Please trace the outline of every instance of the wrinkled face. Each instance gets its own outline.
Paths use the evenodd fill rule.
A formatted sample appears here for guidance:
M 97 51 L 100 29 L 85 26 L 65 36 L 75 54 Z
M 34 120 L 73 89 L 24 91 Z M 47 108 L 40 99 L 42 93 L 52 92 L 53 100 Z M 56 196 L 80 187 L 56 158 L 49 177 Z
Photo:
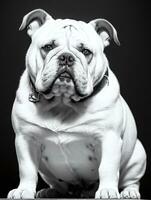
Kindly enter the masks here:
M 46 99 L 50 99 L 55 96 L 59 96 L 62 98 L 69 98 L 75 101 L 77 101 L 90 95 L 93 91 L 94 86 L 101 80 L 103 73 L 105 69 L 105 62 L 106 60 L 103 51 L 103 44 L 100 38 L 91 25 L 85 23 L 72 20 L 54 20 L 53 22 L 51 21 L 46 22 L 44 25 L 37 30 L 32 39 L 32 42 L 28 50 L 26 58 L 26 64 L 33 81 L 38 92 L 40 92 Z

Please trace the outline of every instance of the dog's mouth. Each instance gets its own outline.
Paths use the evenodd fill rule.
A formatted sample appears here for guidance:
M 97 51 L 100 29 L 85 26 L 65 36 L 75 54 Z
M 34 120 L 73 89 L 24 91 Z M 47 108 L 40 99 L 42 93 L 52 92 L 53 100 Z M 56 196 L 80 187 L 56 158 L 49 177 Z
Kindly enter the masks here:
M 41 92 L 47 99 L 51 99 L 51 98 L 56 96 L 57 97 L 61 96 L 67 98 L 73 99 L 76 95 L 77 99 L 86 98 L 84 97 L 88 95 L 84 93 L 85 86 L 86 88 L 86 83 L 81 81 L 85 80 L 84 79 L 84 75 L 82 74 L 81 73 L 81 77 L 78 77 L 77 73 L 74 72 L 72 68 L 71 70 L 68 66 L 63 66 L 61 69 L 59 68 L 51 83 L 45 90 Z
M 70 85 L 71 81 L 74 85 L 74 78 L 72 74 L 71 73 L 71 72 L 63 70 L 63 71 L 58 72 L 52 83 L 49 87 L 49 89 L 48 87 L 45 91 L 41 92 L 45 95 L 47 95 L 51 93 L 52 91 L 52 89 L 56 82 L 59 81 L 60 83 L 60 84 L 64 85 L 62 84 L 66 85 Z
M 85 97 L 85 95 L 84 95 L 80 92 L 75 80 L 74 75 L 72 72 L 68 71 L 62 71 L 58 73 L 57 74 L 52 83 L 46 90 L 42 92 L 44 96 L 48 97 L 48 98 L 56 96 L 60 96 L 60 94 L 65 95 L 66 92 L 66 95 L 70 95 L 67 97 L 71 97 L 69 98 L 73 99 L 75 95 L 76 96 L 78 100 Z M 57 93 L 54 91 L 56 86 L 59 86 L 60 89 L 58 90 L 57 88 Z
M 63 73 L 61 73 L 59 77 L 58 77 L 61 82 L 66 81 L 68 83 L 74 79 L 72 78 L 71 74 L 70 74 L 66 72 Z

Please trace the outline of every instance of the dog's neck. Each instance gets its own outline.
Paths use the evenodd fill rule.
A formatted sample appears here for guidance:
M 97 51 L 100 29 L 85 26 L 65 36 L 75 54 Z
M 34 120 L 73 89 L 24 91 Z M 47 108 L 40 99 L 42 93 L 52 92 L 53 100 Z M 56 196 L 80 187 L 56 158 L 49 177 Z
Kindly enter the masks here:
M 108 80 L 109 74 L 109 72 L 108 67 L 107 67 L 105 72 L 100 82 L 96 85 L 95 84 L 94 91 L 90 96 L 84 98 L 77 102 L 73 102 L 76 103 L 78 103 L 82 101 L 84 101 L 89 98 L 93 96 L 98 93 L 98 91 L 102 90 L 106 84 L 109 84 L 109 78 Z M 29 75 L 29 80 L 31 87 L 31 91 L 29 95 L 29 101 L 33 103 L 37 103 L 40 102 L 41 96 L 41 95 L 36 89 L 31 77 Z M 51 101 L 50 99 L 49 103 Z

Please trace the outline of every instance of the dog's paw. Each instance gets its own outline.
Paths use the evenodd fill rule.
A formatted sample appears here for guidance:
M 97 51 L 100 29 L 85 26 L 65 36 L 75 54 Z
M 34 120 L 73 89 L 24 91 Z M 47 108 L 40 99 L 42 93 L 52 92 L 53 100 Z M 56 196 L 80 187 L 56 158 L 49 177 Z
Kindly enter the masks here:
M 120 198 L 125 199 L 140 199 L 140 195 L 139 191 L 135 188 L 129 188 L 131 187 L 124 189 L 120 194 Z
M 119 191 L 118 193 L 118 189 L 108 188 L 102 188 L 104 189 L 100 189 L 96 192 L 95 197 L 95 198 L 106 199 L 116 199 L 120 198 Z
M 7 198 L 12 199 L 33 199 L 35 196 L 35 191 L 33 191 L 29 189 L 16 188 L 18 189 L 14 189 L 9 192 Z

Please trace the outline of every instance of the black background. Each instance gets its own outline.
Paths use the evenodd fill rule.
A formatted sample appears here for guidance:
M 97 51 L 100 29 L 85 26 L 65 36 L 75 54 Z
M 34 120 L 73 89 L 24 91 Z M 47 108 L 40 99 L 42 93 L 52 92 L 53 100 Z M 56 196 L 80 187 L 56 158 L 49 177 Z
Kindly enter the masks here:
M 33 9 L 39 8 L 43 8 L 55 18 L 73 18 L 78 20 L 89 21 L 96 18 L 104 18 L 110 21 L 114 25 L 117 30 L 121 46 L 119 47 L 112 43 L 106 50 L 106 53 L 110 63 L 110 66 L 118 78 L 121 86 L 121 92 L 128 103 L 135 117 L 138 129 L 138 136 L 141 140 L 146 150 L 148 157 L 148 162 L 146 174 L 141 181 L 141 188 L 142 198 L 151 198 L 150 182 L 151 178 L 151 156 L 150 115 L 150 82 L 151 78 L 150 73 L 150 54 L 149 43 L 150 37 L 149 28 L 150 24 L 149 15 L 149 6 L 146 1 L 114 0 L 93 0 L 89 1 L 79 0 L 71 1 L 73 0 L 36 0 L 24 1 L 20 0 L 16 1 L 1 1 L 1 34 L 1 55 L 0 80 L 0 119 L 1 123 L 0 144 L 1 159 L 0 160 L 0 197 L 5 197 L 10 189 L 17 187 L 19 180 L 18 173 L 18 169 L 14 144 L 14 134 L 11 123 L 11 110 L 20 76 L 23 71 L 25 66 L 24 61 L 25 54 L 29 44 L 30 40 L 26 34 L 26 32 L 19 32 L 18 29 L 24 15 Z M 40 179 L 38 188 L 44 187 L 44 184 Z

